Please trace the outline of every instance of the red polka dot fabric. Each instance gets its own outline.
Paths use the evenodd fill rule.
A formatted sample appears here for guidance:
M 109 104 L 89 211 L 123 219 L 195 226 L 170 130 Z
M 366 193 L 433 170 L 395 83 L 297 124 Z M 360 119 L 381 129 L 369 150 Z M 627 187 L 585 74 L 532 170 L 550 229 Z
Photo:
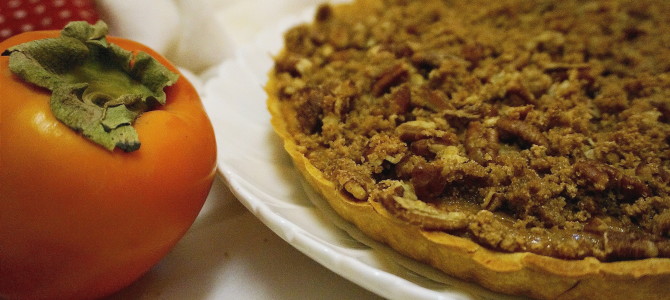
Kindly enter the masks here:
M 22 32 L 39 30 L 62 29 L 68 22 L 82 20 L 91 23 L 95 23 L 99 18 L 94 5 L 93 0 L 0 0 L 0 41 Z

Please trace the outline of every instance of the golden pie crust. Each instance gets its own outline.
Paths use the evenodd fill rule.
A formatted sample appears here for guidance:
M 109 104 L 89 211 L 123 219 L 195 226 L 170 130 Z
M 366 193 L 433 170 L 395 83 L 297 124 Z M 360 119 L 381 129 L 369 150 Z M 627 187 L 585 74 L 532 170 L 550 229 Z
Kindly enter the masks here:
M 630 254 L 653 257 L 647 258 L 624 257 L 595 254 L 591 255 L 579 254 L 572 258 L 561 258 L 562 253 L 544 256 L 542 251 L 511 251 L 483 245 L 475 241 L 466 234 L 454 234 L 441 229 L 445 226 L 463 229 L 471 219 L 463 219 L 461 215 L 451 218 L 449 213 L 442 214 L 435 222 L 434 209 L 408 205 L 415 211 L 404 217 L 404 194 L 400 193 L 371 192 L 363 180 L 338 181 L 332 169 L 324 171 L 323 162 L 314 163 L 308 136 L 319 133 L 305 127 L 322 126 L 304 118 L 305 111 L 289 103 L 287 88 L 300 90 L 306 88 L 300 84 L 293 86 L 287 85 L 286 73 L 293 73 L 299 77 L 310 73 L 302 69 L 313 67 L 313 61 L 307 62 L 300 58 L 287 58 L 285 49 L 277 58 L 278 63 L 270 74 L 266 89 L 269 98 L 267 104 L 272 117 L 272 126 L 284 142 L 284 146 L 296 166 L 308 181 L 328 202 L 337 213 L 372 238 L 388 245 L 402 254 L 428 264 L 450 275 L 477 283 L 493 291 L 515 295 L 523 295 L 539 299 L 661 299 L 670 293 L 670 259 L 664 257 L 663 240 L 650 252 Z M 597 174 L 619 174 L 608 177 L 629 183 L 618 186 L 624 193 L 633 190 L 637 198 L 649 198 L 651 193 L 661 188 L 649 188 L 634 176 L 624 169 L 625 162 L 615 163 L 623 169 L 620 174 L 592 160 L 576 160 L 570 164 L 571 174 L 576 174 L 575 184 L 588 185 L 589 192 L 607 190 L 607 184 L 600 188 Z M 515 135 L 526 144 L 533 144 L 529 151 L 528 145 L 515 145 L 515 151 L 537 152 L 538 147 L 551 148 L 556 142 L 544 132 L 519 133 L 518 118 L 506 123 L 499 120 L 509 116 L 496 112 L 497 124 L 487 126 L 483 116 L 479 125 Z M 373 10 L 383 8 L 383 1 L 365 0 L 343 8 L 319 7 L 315 22 L 322 22 L 337 13 L 365 14 L 361 8 Z M 407 78 L 399 79 L 398 74 L 387 76 L 381 74 L 366 93 L 378 96 L 397 93 Z M 617 0 L 580 6 L 590 9 L 618 9 Z M 480 160 L 485 165 L 493 160 L 485 153 L 475 151 L 465 156 L 471 160 Z M 577 61 L 572 66 L 554 65 L 556 69 L 574 69 L 573 75 L 584 69 Z M 514 88 L 514 101 L 529 101 L 523 90 Z M 519 5 L 519 1 L 502 1 L 496 11 L 504 12 L 505 5 Z M 462 141 L 468 127 L 464 126 L 455 136 Z M 389 154 L 386 160 L 397 164 L 400 159 Z M 668 75 L 659 75 L 665 82 L 660 89 L 667 88 Z M 631 35 L 641 35 L 645 29 L 637 28 L 640 32 L 629 30 Z M 426 6 L 441 5 L 438 1 L 426 1 Z M 658 73 L 668 73 L 667 64 Z M 291 66 L 281 65 L 293 60 L 296 64 Z M 486 204 L 482 210 L 496 210 Z M 429 216 L 416 219 L 416 215 L 422 213 Z M 392 69 L 383 74 L 400 73 Z M 351 182 L 358 182 L 352 187 L 345 186 Z M 379 199 L 395 199 L 389 203 Z M 395 1 L 404 5 L 410 1 Z M 337 49 L 337 39 L 331 42 Z M 604 110 L 609 103 L 598 107 Z M 598 239 L 595 245 L 601 245 L 602 241 Z M 512 116 L 520 112 L 513 109 Z M 463 141 L 459 152 L 464 151 Z M 520 107 L 515 104 L 504 107 Z M 472 6 L 483 6 L 474 2 Z M 457 161 L 463 157 L 456 155 Z

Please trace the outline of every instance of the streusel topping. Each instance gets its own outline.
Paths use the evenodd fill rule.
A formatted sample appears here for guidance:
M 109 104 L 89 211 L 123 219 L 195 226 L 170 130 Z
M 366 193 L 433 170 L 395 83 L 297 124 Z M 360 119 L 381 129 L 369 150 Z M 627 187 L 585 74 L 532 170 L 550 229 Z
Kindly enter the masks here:
M 291 131 L 307 158 L 354 201 L 378 201 L 396 217 L 429 230 L 438 230 L 472 239 L 483 246 L 506 252 L 526 251 L 560 258 L 575 259 L 591 256 L 607 261 L 670 256 L 670 35 L 670 2 L 650 0 L 632 1 L 462 1 L 360 0 L 350 5 L 319 6 L 313 23 L 296 26 L 285 34 L 285 50 L 277 56 L 274 74 Z

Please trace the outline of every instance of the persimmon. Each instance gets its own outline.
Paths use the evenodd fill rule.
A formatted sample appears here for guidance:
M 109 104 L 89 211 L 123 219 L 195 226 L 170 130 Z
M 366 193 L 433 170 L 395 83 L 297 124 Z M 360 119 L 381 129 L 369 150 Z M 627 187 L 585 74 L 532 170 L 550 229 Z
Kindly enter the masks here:
M 129 285 L 164 257 L 193 223 L 203 205 L 215 176 L 216 146 L 213 129 L 196 90 L 165 58 L 142 44 L 124 39 L 106 36 L 106 25 L 100 22 L 94 25 L 83 22 L 73 22 L 61 33 L 54 31 L 26 32 L 0 43 L 0 116 L 0 299 L 78 299 L 103 297 Z M 59 38 L 80 39 L 77 50 L 52 45 L 48 51 L 27 48 L 55 44 Z M 10 68 L 11 64 L 23 64 L 29 59 L 27 66 L 13 66 L 33 74 L 22 74 Z M 141 96 L 127 96 L 135 92 L 126 85 L 133 85 Z M 44 72 L 60 78 L 44 79 Z M 16 56 L 23 56 L 23 62 L 14 62 Z M 112 134 L 121 127 L 121 137 Z

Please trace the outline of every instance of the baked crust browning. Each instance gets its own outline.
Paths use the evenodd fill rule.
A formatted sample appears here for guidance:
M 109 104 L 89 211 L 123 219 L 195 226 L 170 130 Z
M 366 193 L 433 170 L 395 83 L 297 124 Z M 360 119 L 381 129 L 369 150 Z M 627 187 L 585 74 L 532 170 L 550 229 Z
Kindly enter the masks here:
M 275 58 L 276 64 L 266 88 L 273 125 L 298 168 L 339 214 L 369 235 L 403 253 L 457 277 L 472 280 L 495 291 L 547 299 L 649 299 L 670 293 L 666 283 L 670 274 L 670 146 L 670 47 L 670 3 L 651 1 L 626 2 L 610 1 L 499 1 L 494 4 L 475 1 L 394 1 L 360 0 L 350 5 L 320 6 L 313 24 L 296 26 L 285 35 L 286 49 Z

